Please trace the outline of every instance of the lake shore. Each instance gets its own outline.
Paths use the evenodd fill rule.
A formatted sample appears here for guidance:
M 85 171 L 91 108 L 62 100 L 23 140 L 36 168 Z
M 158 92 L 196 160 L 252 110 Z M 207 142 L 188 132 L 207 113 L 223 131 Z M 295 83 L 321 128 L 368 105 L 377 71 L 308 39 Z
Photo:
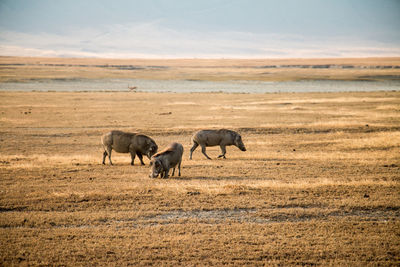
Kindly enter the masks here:
M 363 92 L 386 91 L 400 91 L 400 81 L 393 80 L 381 81 L 347 81 L 325 80 L 291 81 L 272 82 L 254 81 L 204 81 L 182 80 L 150 80 L 128 79 L 56 79 L 43 80 L 39 79 L 22 82 L 12 82 L 0 83 L 0 91 L 31 92 L 109 92 L 174 93 L 238 93 L 255 94 L 282 93 L 339 92 Z

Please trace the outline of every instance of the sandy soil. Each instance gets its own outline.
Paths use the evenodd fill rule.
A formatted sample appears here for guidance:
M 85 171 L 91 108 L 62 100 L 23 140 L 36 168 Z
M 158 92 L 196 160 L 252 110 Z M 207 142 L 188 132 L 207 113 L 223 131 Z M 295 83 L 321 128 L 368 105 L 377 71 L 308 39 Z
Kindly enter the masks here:
M 0 265 L 86 265 L 157 265 L 237 265 L 334 265 L 338 266 L 395 265 L 400 264 L 400 150 L 400 92 L 285 94 L 196 94 L 110 93 L 0 92 Z M 161 148 L 173 141 L 182 143 L 185 150 L 181 177 L 162 179 L 149 179 L 149 160 L 145 159 L 146 166 L 130 166 L 130 155 L 113 153 L 114 166 L 102 165 L 101 134 L 113 129 L 140 132 L 151 136 Z M 217 159 L 219 147 L 208 148 L 207 152 L 213 159 L 207 161 L 198 148 L 194 153 L 193 160 L 188 160 L 192 132 L 205 128 L 227 128 L 239 131 L 248 150 L 243 152 L 234 147 L 227 147 L 227 159 Z

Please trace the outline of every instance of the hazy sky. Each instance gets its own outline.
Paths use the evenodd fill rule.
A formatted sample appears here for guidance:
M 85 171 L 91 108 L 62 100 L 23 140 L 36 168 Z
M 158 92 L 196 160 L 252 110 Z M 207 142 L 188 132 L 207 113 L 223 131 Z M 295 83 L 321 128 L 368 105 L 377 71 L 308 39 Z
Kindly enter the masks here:
M 116 57 L 120 58 L 145 57 L 180 58 L 184 57 L 239 58 L 317 57 L 396 56 L 400 56 L 400 0 L 214 0 L 106 0 L 0 0 L 0 55 L 98 57 Z

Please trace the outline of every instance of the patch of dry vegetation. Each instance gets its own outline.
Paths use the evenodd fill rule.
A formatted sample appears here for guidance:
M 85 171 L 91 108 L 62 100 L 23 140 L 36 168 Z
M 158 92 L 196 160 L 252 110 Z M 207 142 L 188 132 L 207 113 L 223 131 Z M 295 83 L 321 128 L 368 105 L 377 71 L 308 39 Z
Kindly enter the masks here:
M 0 257 L 1 265 L 239 265 L 398 265 L 400 261 L 400 152 L 400 92 L 359 93 L 251 94 L 202 94 L 102 93 L 0 92 L 0 243 Z M 182 142 L 185 150 L 181 177 L 166 179 L 149 179 L 149 166 L 129 166 L 130 156 L 123 154 L 113 153 L 114 166 L 102 165 L 101 134 L 112 129 L 142 132 L 152 137 L 162 148 L 172 141 Z M 219 147 L 206 149 L 213 160 L 206 160 L 198 148 L 193 155 L 193 160 L 188 160 L 191 134 L 199 128 L 231 128 L 240 132 L 248 151 L 242 152 L 233 147 L 227 147 L 227 159 L 217 159 Z

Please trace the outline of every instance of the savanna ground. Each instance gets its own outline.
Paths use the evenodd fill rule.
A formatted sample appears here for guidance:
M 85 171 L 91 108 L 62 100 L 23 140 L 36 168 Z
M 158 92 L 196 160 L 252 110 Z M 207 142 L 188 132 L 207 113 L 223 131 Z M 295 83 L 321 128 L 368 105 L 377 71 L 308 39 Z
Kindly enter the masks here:
M 0 99 L 0 265 L 64 265 L 68 266 L 143 265 L 193 266 L 216 265 L 306 265 L 363 266 L 368 265 L 399 266 L 400 260 L 400 92 L 342 93 L 228 94 L 213 93 L 195 94 L 112 92 L 2 92 Z M 105 78 L 235 80 L 292 80 L 323 79 L 362 80 L 397 79 L 400 75 L 400 58 L 375 59 L 283 60 L 119 60 L 22 58 L 0 57 L 0 82 L 21 82 L 39 79 L 92 79 Z M 113 153 L 114 166 L 102 165 L 101 134 L 113 129 L 140 132 L 151 136 L 161 148 L 174 141 L 182 143 L 185 150 L 181 177 L 162 179 L 149 179 L 149 160 L 145 159 L 146 166 L 130 166 L 130 155 Z M 243 152 L 234 147 L 227 147 L 227 159 L 217 159 L 219 147 L 206 149 L 213 160 L 206 160 L 198 148 L 189 161 L 190 137 L 197 129 L 222 127 L 237 130 L 242 136 L 248 151 Z M 295 67 L 299 64 L 332 64 L 339 67 L 330 68 Z M 283 68 L 262 67 L 289 64 Z
M 13 265 L 202 265 L 400 265 L 400 92 L 355 93 L 253 94 L 172 94 L 112 92 L 71 92 L 0 92 L 0 210 L 0 258 L 2 266 Z M 161 148 L 173 141 L 181 142 L 185 148 L 182 176 L 165 179 L 149 179 L 149 160 L 145 159 L 146 166 L 130 166 L 130 157 L 126 154 L 113 153 L 114 166 L 102 165 L 101 134 L 112 129 L 142 132 L 154 138 Z M 234 147 L 228 147 L 227 159 L 216 159 L 220 148 L 208 148 L 208 153 L 214 160 L 206 160 L 198 148 L 194 153 L 193 160 L 188 159 L 191 134 L 199 128 L 232 128 L 241 133 L 248 152 L 243 152 Z

